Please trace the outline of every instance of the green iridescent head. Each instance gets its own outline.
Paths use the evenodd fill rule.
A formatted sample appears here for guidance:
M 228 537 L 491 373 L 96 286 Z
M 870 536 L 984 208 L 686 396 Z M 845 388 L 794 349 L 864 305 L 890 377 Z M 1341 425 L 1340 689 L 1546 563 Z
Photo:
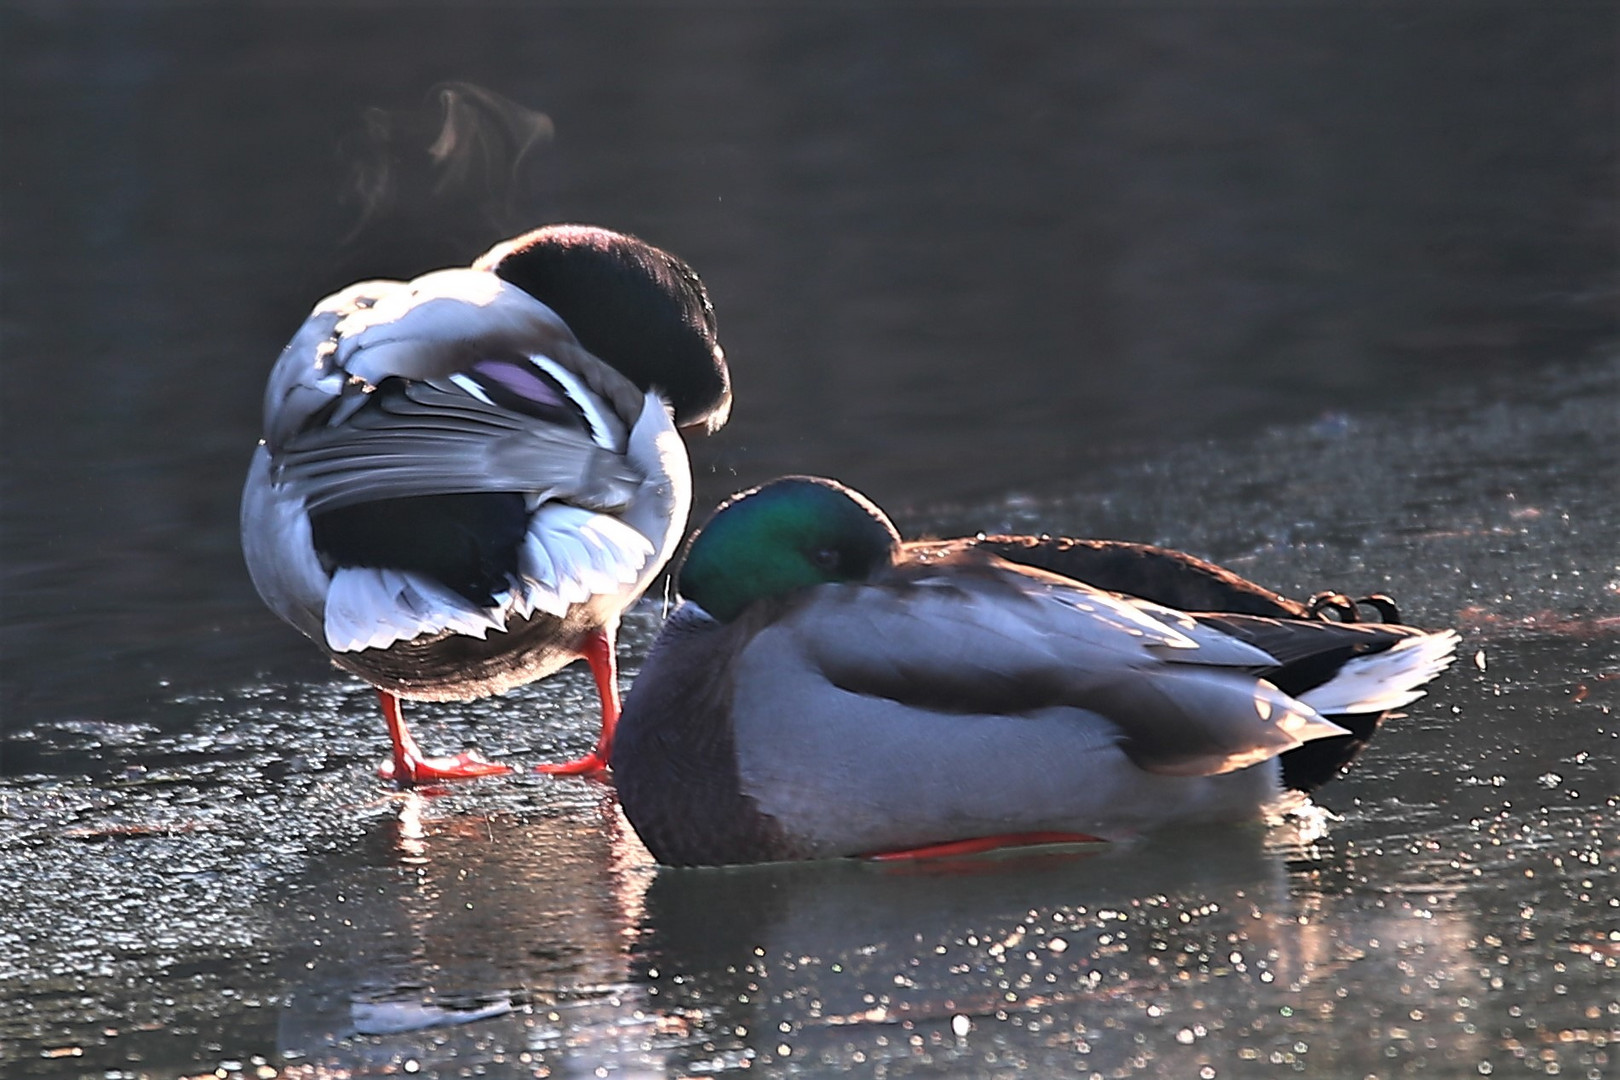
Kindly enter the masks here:
M 677 579 L 680 593 L 722 622 L 730 622 L 753 602 L 821 583 L 862 580 L 892 563 L 901 540 L 885 514 L 863 496 L 833 480 L 814 477 L 786 477 L 736 495 L 721 505 L 691 542 Z

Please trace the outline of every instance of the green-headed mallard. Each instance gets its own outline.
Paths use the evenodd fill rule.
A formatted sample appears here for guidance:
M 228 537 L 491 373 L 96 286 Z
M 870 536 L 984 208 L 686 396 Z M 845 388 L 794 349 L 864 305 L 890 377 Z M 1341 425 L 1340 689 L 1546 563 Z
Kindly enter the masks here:
M 884 514 L 860 495 L 830 480 L 792 476 L 735 496 L 695 535 L 679 570 L 680 607 L 672 614 L 626 700 L 614 747 L 615 782 L 625 814 L 657 860 L 680 865 L 977 849 L 1005 842 L 1122 838 L 1178 823 L 1254 820 L 1288 793 L 1279 758 L 1350 731 L 1329 717 L 1374 716 L 1412 701 L 1451 660 L 1458 637 L 1389 624 L 1326 621 L 1283 606 L 1279 614 L 1191 613 L 1005 560 L 978 541 L 904 544 Z

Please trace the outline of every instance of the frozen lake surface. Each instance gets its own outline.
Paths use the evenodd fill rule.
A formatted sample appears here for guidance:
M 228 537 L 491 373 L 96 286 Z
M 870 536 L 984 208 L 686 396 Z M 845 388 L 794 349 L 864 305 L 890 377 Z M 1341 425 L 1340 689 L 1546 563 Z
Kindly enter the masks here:
M 1058 853 L 899 868 L 843 863 L 727 871 L 655 871 L 603 784 L 528 776 L 466 784 L 443 796 L 388 794 L 371 774 L 384 749 L 369 690 L 337 675 L 220 687 L 159 702 L 149 723 L 43 722 L 13 733 L 9 752 L 33 759 L 0 787 L 7 888 L 4 1052 L 34 1072 L 194 1072 L 258 1057 L 321 1075 L 367 1074 L 412 1061 L 446 1072 L 481 1063 L 497 1073 L 692 1075 L 767 1065 L 781 1075 L 815 1075 L 833 1066 L 898 1075 L 1198 1075 L 1254 1075 L 1260 1064 L 1321 1075 L 1461 1075 L 1526 1069 L 1603 1077 L 1613 1057 L 1620 930 L 1616 776 L 1620 776 L 1620 572 L 1614 565 L 1616 467 L 1601 426 L 1620 406 L 1620 368 L 1610 364 L 1542 388 L 1537 400 L 1284 430 L 1235 444 L 1204 443 L 1098 476 L 1069 500 L 1016 499 L 955 512 L 998 527 L 1104 528 L 1219 552 L 1244 571 L 1297 593 L 1321 583 L 1394 592 L 1414 623 L 1464 629 L 1462 661 L 1378 738 L 1357 769 L 1318 797 L 1328 815 L 1312 829 L 1227 829 L 1163 837 L 1103 854 Z M 469 741 L 528 762 L 585 746 L 594 716 L 589 680 L 574 671 L 500 700 L 414 710 L 429 743 Z M 662 613 L 649 602 L 629 622 L 630 676 Z

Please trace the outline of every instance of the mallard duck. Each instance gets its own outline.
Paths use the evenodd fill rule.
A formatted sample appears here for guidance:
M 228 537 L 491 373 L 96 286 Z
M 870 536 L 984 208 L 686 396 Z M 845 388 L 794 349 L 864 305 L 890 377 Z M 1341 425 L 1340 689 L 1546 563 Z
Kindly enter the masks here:
M 679 428 L 713 431 L 725 422 L 731 402 L 729 376 L 707 292 L 687 263 L 636 238 L 591 226 L 549 226 L 498 245 L 469 267 L 441 270 L 410 280 L 360 282 L 320 302 L 273 366 L 264 400 L 264 437 L 254 455 L 243 495 L 241 525 L 245 559 L 255 586 L 271 609 L 314 641 L 340 666 L 377 686 L 391 737 L 392 757 L 379 773 L 403 784 L 510 771 L 471 753 L 432 759 L 421 755 L 401 716 L 400 699 L 466 700 L 507 691 L 583 658 L 591 667 L 602 703 L 601 735 L 592 753 L 543 771 L 577 773 L 605 769 L 619 707 L 614 640 L 621 613 L 643 593 L 677 546 L 690 509 L 691 473 Z
M 1230 612 L 1190 613 L 1001 558 L 980 540 L 905 545 L 884 513 L 856 492 L 822 477 L 790 477 L 741 493 L 722 505 L 690 543 L 677 577 L 683 601 L 665 624 L 626 700 L 614 747 L 615 784 L 624 813 L 655 858 L 669 865 L 711 865 L 825 857 L 965 853 L 1016 843 L 1119 839 L 1178 824 L 1258 819 L 1287 794 L 1279 757 L 1350 732 L 1331 717 L 1381 713 L 1409 702 L 1451 661 L 1457 636 L 1390 624 Z

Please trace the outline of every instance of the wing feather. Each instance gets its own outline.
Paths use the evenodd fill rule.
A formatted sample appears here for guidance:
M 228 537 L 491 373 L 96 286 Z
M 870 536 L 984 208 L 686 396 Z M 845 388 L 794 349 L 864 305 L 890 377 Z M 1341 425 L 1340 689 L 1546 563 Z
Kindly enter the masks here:
M 619 453 L 598 445 L 588 433 L 566 426 L 512 414 L 459 391 L 453 394 L 415 384 L 405 390 L 385 389 L 342 426 L 310 428 L 291 439 L 276 457 L 276 478 L 313 511 L 386 498 L 473 492 L 523 491 L 544 498 L 564 498 L 598 511 L 623 508 L 646 478 Z M 425 391 L 433 393 L 431 409 L 424 403 Z

